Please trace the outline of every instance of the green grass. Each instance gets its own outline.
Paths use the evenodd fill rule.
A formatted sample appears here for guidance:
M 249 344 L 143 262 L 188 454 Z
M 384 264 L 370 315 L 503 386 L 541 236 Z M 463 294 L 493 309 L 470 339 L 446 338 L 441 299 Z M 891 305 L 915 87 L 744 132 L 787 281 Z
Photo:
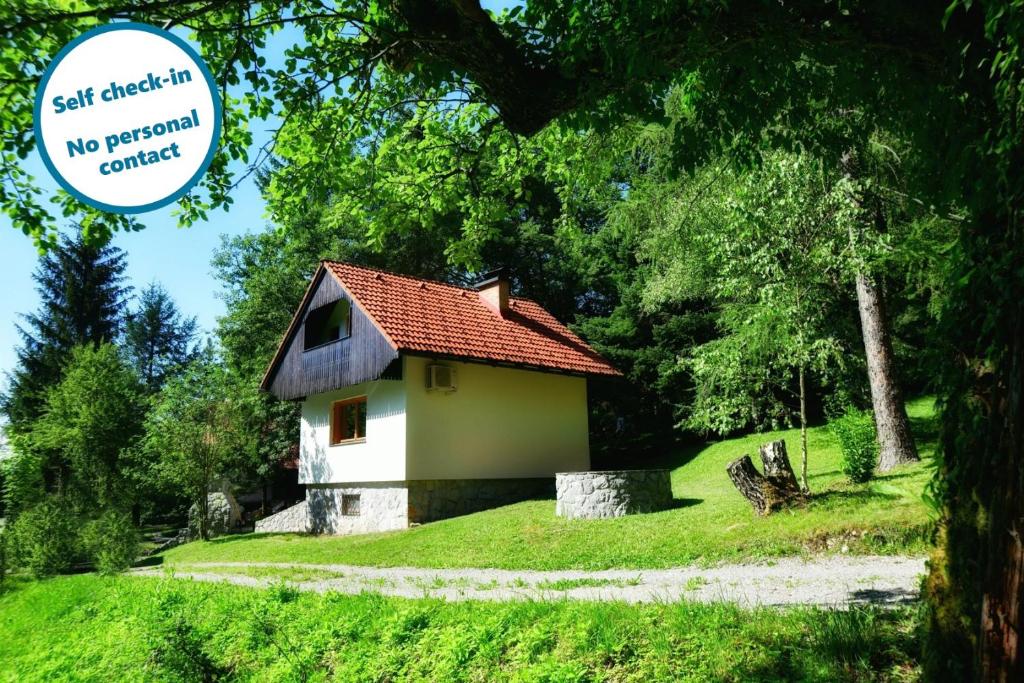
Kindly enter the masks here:
M 577 588 L 599 588 L 616 587 L 620 588 L 631 586 L 639 585 L 640 579 L 633 579 L 629 580 L 617 579 L 576 578 L 578 579 L 563 579 L 548 581 L 541 581 L 536 584 L 536 587 L 543 590 L 560 591 L 565 591 Z
M 553 500 L 535 500 L 395 532 L 343 537 L 317 537 L 285 534 L 232 536 L 208 542 L 195 542 L 169 550 L 161 558 L 167 563 L 210 561 L 262 561 L 432 567 L 485 567 L 542 569 L 661 568 L 686 564 L 745 560 L 842 549 L 852 553 L 926 553 L 931 522 L 921 492 L 929 478 L 937 428 L 930 400 L 920 399 L 907 406 L 924 462 L 902 468 L 861 485 L 847 484 L 841 471 L 838 444 L 825 426 L 809 429 L 809 483 L 814 495 L 807 506 L 758 519 L 725 474 L 726 463 L 746 453 L 756 457 L 758 444 L 783 437 L 796 468 L 799 460 L 799 431 L 793 429 L 726 440 L 666 458 L 663 466 L 671 467 L 676 508 L 665 511 L 616 519 L 569 521 L 555 517 Z
M 336 579 L 342 577 L 343 573 L 335 571 L 298 567 L 232 566 L 199 566 L 175 565 L 173 569 L 183 572 L 209 574 L 220 574 L 232 576 L 243 576 L 264 579 L 277 579 L 295 583 Z
M 836 612 L 813 610 L 744 610 L 724 605 L 669 604 L 638 606 L 603 603 L 531 603 L 448 602 L 297 592 L 282 585 L 260 590 L 174 580 L 80 575 L 17 584 L 0 598 L 0 680 L 35 681 L 235 680 L 256 681 L 604 681 L 915 680 L 919 675 L 914 653 L 918 651 L 916 613 L 909 609 Z

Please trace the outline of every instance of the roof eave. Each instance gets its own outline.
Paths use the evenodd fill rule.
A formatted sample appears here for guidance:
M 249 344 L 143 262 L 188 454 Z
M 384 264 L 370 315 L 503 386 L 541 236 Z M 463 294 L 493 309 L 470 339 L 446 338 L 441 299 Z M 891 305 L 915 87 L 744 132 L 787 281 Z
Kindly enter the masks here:
M 299 324 L 299 320 L 320 280 L 323 272 L 327 270 L 322 261 L 313 275 L 285 333 L 275 352 L 273 357 L 265 372 L 260 384 L 260 390 L 268 391 L 273 378 L 283 358 L 291 339 Z
M 413 356 L 451 360 L 462 362 L 482 364 L 506 368 L 590 378 L 620 379 L 624 374 L 609 365 L 610 372 L 599 372 L 580 370 L 494 359 L 467 355 L 406 348 L 399 348 L 400 353 Z

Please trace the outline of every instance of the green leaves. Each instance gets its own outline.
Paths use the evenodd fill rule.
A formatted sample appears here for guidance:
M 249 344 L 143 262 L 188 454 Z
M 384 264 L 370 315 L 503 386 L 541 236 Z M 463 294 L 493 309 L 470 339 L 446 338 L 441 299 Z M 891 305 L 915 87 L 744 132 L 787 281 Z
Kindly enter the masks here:
M 790 422 L 794 374 L 801 367 L 824 377 L 832 367 L 842 366 L 846 345 L 830 325 L 829 313 L 843 297 L 842 256 L 847 230 L 840 217 L 847 200 L 812 158 L 775 153 L 756 169 L 740 174 L 722 162 L 702 170 L 691 178 L 675 181 L 654 176 L 636 186 L 628 201 L 616 210 L 620 216 L 636 212 L 649 227 L 640 251 L 652 267 L 643 296 L 649 310 L 682 300 L 709 300 L 717 312 L 719 338 L 697 346 L 679 362 L 694 379 L 693 404 L 685 409 L 686 425 L 696 430 L 723 433 L 749 426 L 780 428 Z
M 60 383 L 48 390 L 43 416 L 32 424 L 28 439 L 32 450 L 55 454 L 62 465 L 53 468 L 67 472 L 69 490 L 73 490 L 87 509 L 120 505 L 131 497 L 126 489 L 123 455 L 141 434 L 142 420 L 146 403 L 141 385 L 132 368 L 121 358 L 117 348 L 110 344 L 96 346 L 81 346 L 74 349 Z

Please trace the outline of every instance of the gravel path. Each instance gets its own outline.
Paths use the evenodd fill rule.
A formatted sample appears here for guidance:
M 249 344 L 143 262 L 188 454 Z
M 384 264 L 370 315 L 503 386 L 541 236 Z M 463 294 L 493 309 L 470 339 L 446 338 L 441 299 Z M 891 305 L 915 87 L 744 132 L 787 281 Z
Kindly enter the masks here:
M 877 556 L 832 556 L 806 560 L 792 557 L 752 564 L 724 564 L 713 568 L 687 567 L 662 570 L 530 571 L 479 569 L 380 568 L 339 565 L 239 562 L 200 563 L 163 568 L 144 568 L 133 570 L 134 575 L 174 577 L 260 587 L 286 580 L 300 590 L 354 594 L 369 592 L 408 598 L 436 597 L 451 600 L 579 600 L 639 602 L 669 602 L 681 599 L 703 602 L 734 602 L 744 606 L 812 605 L 844 608 L 854 604 L 896 605 L 916 600 L 925 566 L 924 558 Z

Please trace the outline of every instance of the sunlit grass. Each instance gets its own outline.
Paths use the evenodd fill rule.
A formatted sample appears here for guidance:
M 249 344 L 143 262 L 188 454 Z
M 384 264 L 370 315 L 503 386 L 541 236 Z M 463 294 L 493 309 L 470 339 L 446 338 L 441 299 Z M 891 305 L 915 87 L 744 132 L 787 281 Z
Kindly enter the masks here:
M 211 561 L 256 561 L 434 567 L 485 567 L 542 569 L 659 568 L 694 563 L 736 561 L 824 551 L 889 554 L 924 554 L 928 548 L 931 520 L 921 494 L 928 479 L 937 430 L 931 402 L 924 398 L 910 404 L 909 411 L 924 461 L 856 485 L 846 482 L 841 471 L 839 446 L 825 426 L 809 430 L 809 482 L 814 496 L 805 507 L 784 511 L 765 518 L 754 517 L 747 501 L 736 492 L 725 472 L 726 463 L 746 453 L 755 456 L 759 443 L 784 438 L 795 465 L 799 456 L 799 431 L 794 429 L 724 440 L 693 451 L 666 455 L 665 465 L 671 467 L 676 507 L 666 511 L 616 519 L 567 521 L 554 516 L 554 500 L 535 500 L 420 526 L 404 531 L 344 537 L 289 535 L 246 535 L 186 544 L 163 554 L 164 563 Z
M 678 603 L 647 605 L 575 602 L 458 602 L 296 592 L 283 585 L 259 589 L 178 580 L 80 575 L 19 584 L 0 596 L 0 681 L 135 681 L 139 680 L 352 681 L 726 681 L 781 680 L 825 681 L 912 680 L 918 675 L 916 613 L 913 609 L 855 609 L 850 611 L 741 609 L 731 605 Z

